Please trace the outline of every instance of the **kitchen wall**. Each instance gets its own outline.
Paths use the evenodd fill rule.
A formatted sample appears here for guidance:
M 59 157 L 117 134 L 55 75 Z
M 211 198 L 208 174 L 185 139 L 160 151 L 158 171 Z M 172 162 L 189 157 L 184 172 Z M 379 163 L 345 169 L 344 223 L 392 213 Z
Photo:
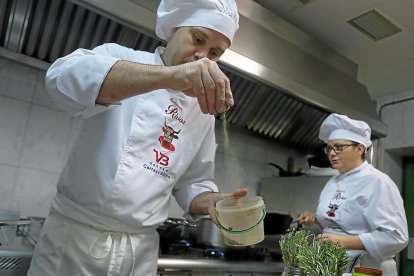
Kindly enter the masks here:
M 388 174 L 401 189 L 403 178 L 402 157 L 414 156 L 414 90 L 410 90 L 392 97 L 385 97 L 378 100 L 378 109 L 381 114 L 381 118 L 388 126 L 388 135 L 379 141 L 379 154 L 376 159 L 378 160 L 378 168 Z
M 51 200 L 56 190 L 56 182 L 66 160 L 68 151 L 78 128 L 80 120 L 72 118 L 57 109 L 47 97 L 43 86 L 44 72 L 6 59 L 0 59 L 0 209 L 7 210 L 19 210 L 23 216 L 30 215 L 43 216 L 47 214 Z
M 21 212 L 21 216 L 46 216 L 53 196 L 56 191 L 56 183 L 81 124 L 81 119 L 71 117 L 58 109 L 48 98 L 43 84 L 45 72 L 4 58 L 0 58 L 0 210 L 17 210 Z M 251 194 L 255 194 L 258 181 L 263 177 L 270 177 L 276 174 L 276 169 L 266 163 L 273 162 L 286 167 L 288 156 L 295 157 L 295 170 L 302 168 L 307 169 L 306 156 L 296 151 L 285 148 L 266 138 L 258 137 L 247 131 L 229 126 L 225 127 L 221 121 L 217 121 L 216 132 L 218 146 L 216 157 L 216 181 L 221 191 L 230 192 L 239 187 L 248 187 Z M 172 200 L 171 207 L 171 216 L 179 217 L 183 214 L 176 203 Z M 275 195 L 275 201 L 280 195 Z
M 378 109 L 382 119 L 388 126 L 388 134 L 386 138 L 381 139 L 377 145 L 381 149 L 377 158 L 378 168 L 389 175 L 396 183 L 402 191 L 403 184 L 403 157 L 414 157 L 414 90 L 410 90 L 392 97 L 385 97 L 378 100 Z M 412 260 L 407 260 L 407 255 L 403 254 L 398 257 L 403 259 L 403 271 L 399 274 L 404 275 L 412 275 Z M 413 246 L 412 231 L 411 226 L 414 218 L 409 216 L 413 213 L 408 211 L 407 207 L 410 207 L 410 204 L 406 204 L 406 211 L 409 228 L 409 232 L 411 237 L 408 247 L 408 252 L 412 251 Z M 413 198 L 405 197 L 406 202 L 412 202 Z

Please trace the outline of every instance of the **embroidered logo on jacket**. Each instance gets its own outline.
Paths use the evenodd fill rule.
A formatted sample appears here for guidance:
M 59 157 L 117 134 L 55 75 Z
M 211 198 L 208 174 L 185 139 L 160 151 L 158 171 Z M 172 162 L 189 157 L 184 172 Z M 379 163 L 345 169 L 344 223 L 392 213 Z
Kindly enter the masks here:
M 165 112 L 167 115 L 171 115 L 171 118 L 178 121 L 179 122 L 183 125 L 187 122 L 181 117 L 179 113 L 182 112 L 182 107 L 172 98 L 170 98 L 170 102 L 173 103 L 169 105 L 165 111 Z
M 164 111 L 166 116 L 164 119 L 163 125 L 161 127 L 161 134 L 158 138 L 159 145 L 153 148 L 153 160 L 146 164 L 144 164 L 144 168 L 157 174 L 161 176 L 169 179 L 171 177 L 170 172 L 170 167 L 174 165 L 172 162 L 174 154 L 178 154 L 176 152 L 177 148 L 174 144 L 179 137 L 182 127 L 186 122 L 182 117 L 182 107 L 178 103 L 176 99 L 170 98 L 169 101 L 170 103 Z
M 335 204 L 331 203 L 330 203 L 328 207 L 329 207 L 329 210 L 326 212 L 329 217 L 334 217 L 336 216 L 335 213 L 337 209 L 338 209 L 340 205 Z
M 163 135 L 159 137 L 159 141 L 162 147 L 170 151 L 175 151 L 175 148 L 172 142 L 174 139 L 178 139 L 178 135 L 181 131 L 182 130 L 176 131 L 170 126 L 168 126 L 165 118 L 164 126 L 162 127 Z
M 342 196 L 343 191 L 337 190 L 330 202 L 329 206 L 327 207 L 329 208 L 327 212 L 325 213 L 330 217 L 336 217 L 336 211 L 338 210 L 342 203 L 342 200 L 346 198 Z

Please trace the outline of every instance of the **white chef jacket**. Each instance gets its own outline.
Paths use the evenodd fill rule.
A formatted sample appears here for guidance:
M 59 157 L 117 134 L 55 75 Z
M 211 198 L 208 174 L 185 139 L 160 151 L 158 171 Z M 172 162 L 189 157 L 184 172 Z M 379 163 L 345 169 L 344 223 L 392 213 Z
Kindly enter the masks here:
M 362 165 L 350 171 L 331 178 L 321 192 L 316 214 L 318 221 L 323 228 L 323 233 L 332 233 L 342 235 L 358 235 L 366 250 L 366 254 L 361 257 L 361 265 L 383 269 L 383 275 L 397 275 L 396 265 L 393 259 L 394 255 L 402 250 L 408 244 L 408 230 L 405 212 L 402 199 L 398 188 L 392 180 L 385 174 L 376 169 L 365 161 Z M 350 256 L 360 253 L 350 249 Z
M 200 109 L 196 98 L 187 96 L 179 91 L 161 89 L 130 98 L 109 106 L 96 105 L 95 101 L 105 77 L 113 65 L 119 60 L 126 60 L 145 64 L 164 65 L 160 56 L 161 46 L 153 53 L 138 51 L 113 44 L 104 44 L 92 50 L 79 49 L 71 54 L 57 60 L 49 69 L 46 76 L 46 87 L 49 94 L 59 106 L 72 115 L 80 115 L 86 118 L 58 183 L 58 194 L 101 216 L 112 218 L 122 224 L 137 227 L 155 226 L 163 222 L 168 216 L 170 198 L 172 193 L 182 208 L 187 212 L 192 199 L 199 194 L 206 191 L 217 191 L 216 185 L 212 182 L 214 170 L 214 159 L 216 147 L 214 129 L 214 116 L 203 114 Z

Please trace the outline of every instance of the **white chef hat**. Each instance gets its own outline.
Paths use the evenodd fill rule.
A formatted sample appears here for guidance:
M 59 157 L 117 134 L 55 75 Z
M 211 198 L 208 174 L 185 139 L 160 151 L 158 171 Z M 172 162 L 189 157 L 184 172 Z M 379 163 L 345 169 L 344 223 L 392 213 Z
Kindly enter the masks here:
M 172 36 L 172 28 L 184 26 L 192 26 L 205 27 L 219 32 L 226 36 L 232 42 L 234 35 L 238 28 L 239 16 L 235 0 L 161 0 L 157 13 L 156 32 L 157 36 L 162 39 L 167 40 Z
M 343 139 L 357 142 L 364 145 L 366 148 L 370 147 L 372 143 L 370 139 L 371 135 L 371 130 L 369 126 L 366 122 L 362 121 L 356 120 L 351 119 L 345 115 L 341 115 L 336 113 L 331 114 L 325 119 L 320 128 L 319 137 L 322 140 L 326 143 L 330 140 L 339 139 Z

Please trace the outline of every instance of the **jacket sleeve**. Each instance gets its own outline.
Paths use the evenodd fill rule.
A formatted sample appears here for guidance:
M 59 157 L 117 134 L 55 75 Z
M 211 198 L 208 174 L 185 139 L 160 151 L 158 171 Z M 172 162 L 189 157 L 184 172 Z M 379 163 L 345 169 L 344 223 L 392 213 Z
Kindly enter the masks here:
M 406 247 L 408 243 L 408 229 L 406 217 L 402 199 L 398 189 L 394 182 L 387 175 L 381 175 L 377 181 L 379 186 L 371 196 L 363 213 L 364 217 L 366 218 L 373 232 L 360 234 L 359 237 L 369 253 L 375 260 L 379 262 L 392 257 Z
M 173 193 L 179 205 L 185 212 L 184 216 L 195 219 L 199 216 L 193 216 L 189 214 L 189 207 L 193 199 L 202 192 L 218 192 L 217 186 L 213 183 L 214 173 L 214 161 L 216 149 L 216 145 L 214 125 L 214 117 L 211 119 L 209 129 L 201 144 L 201 146 L 191 163 L 184 174 L 180 178 L 174 186 Z
M 79 49 L 68 55 L 58 59 L 51 65 L 46 74 L 45 80 L 47 92 L 52 99 L 61 109 L 74 116 L 78 116 L 89 117 L 106 110 L 111 109 L 120 105 L 120 103 L 116 103 L 108 106 L 99 105 L 95 103 L 97 97 L 103 82 L 113 65 L 122 58 L 123 53 L 127 48 L 114 44 L 105 44 L 92 49 L 94 50 Z

